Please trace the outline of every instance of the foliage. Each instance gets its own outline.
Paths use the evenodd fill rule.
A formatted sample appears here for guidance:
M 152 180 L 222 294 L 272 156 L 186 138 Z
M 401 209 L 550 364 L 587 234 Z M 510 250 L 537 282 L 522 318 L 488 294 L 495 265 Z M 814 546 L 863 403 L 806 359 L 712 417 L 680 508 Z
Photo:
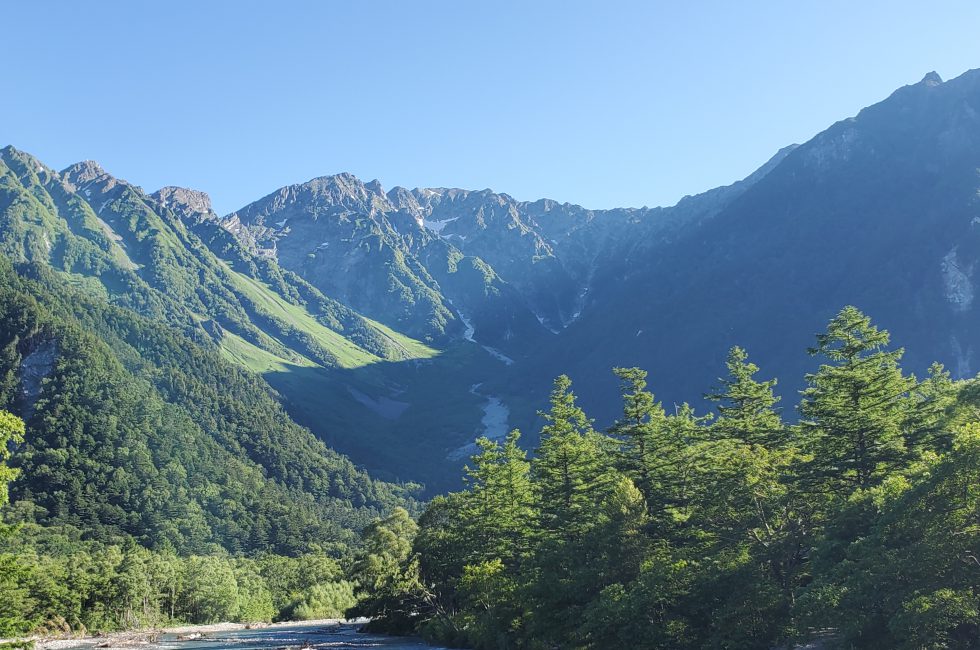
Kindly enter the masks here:
M 420 519 L 417 532 L 403 520 L 394 534 L 390 523 L 369 529 L 367 539 L 376 547 L 361 584 L 367 602 L 397 603 L 398 630 L 415 629 L 434 641 L 477 648 L 766 648 L 806 639 L 818 631 L 852 648 L 975 648 L 980 630 L 980 564 L 975 557 L 980 538 L 980 425 L 975 423 L 975 383 L 956 384 L 938 367 L 921 383 L 900 370 L 901 350 L 888 350 L 888 334 L 851 306 L 830 322 L 812 352 L 826 358 L 802 395 L 800 424 L 786 424 L 777 410 L 776 380 L 756 380 L 758 369 L 740 347 L 730 351 L 727 376 L 708 397 L 719 406 L 713 420 L 682 404 L 668 415 L 646 387 L 646 373 L 636 368 L 616 368 L 622 386 L 623 414 L 607 434 L 598 433 L 577 403 L 567 376 L 556 380 L 535 456 L 527 461 L 513 433 L 503 444 L 483 439 L 465 474 L 466 489 L 433 500 Z M 386 621 L 389 611 L 375 606 L 370 613 Z
M 207 623 L 221 621 L 261 622 L 339 616 L 353 603 L 352 583 L 345 581 L 337 560 L 322 554 L 309 554 L 296 557 L 263 554 L 255 558 L 235 557 L 222 553 L 181 557 L 171 551 L 152 551 L 136 544 L 132 538 L 120 537 L 105 541 L 87 540 L 82 530 L 69 526 L 42 526 L 26 524 L 0 545 L 0 635 L 7 636 L 41 630 L 58 631 L 100 631 L 158 626 L 175 623 Z
M 290 420 L 261 380 L 223 361 L 219 354 L 168 328 L 64 286 L 42 267 L 25 267 L 20 276 L 0 258 L 0 378 L 13 374 L 16 381 L 0 382 L 0 406 L 25 414 L 30 436 L 14 449 L 9 463 L 21 471 L 10 491 L 26 521 L 83 526 L 97 539 L 130 534 L 150 548 L 172 547 L 184 554 L 209 554 L 219 546 L 233 553 L 271 551 L 292 555 L 332 547 L 339 551 L 355 539 L 352 531 L 398 503 L 410 503 L 403 488 L 376 482 Z M 22 386 L 20 379 L 25 367 L 31 368 Z

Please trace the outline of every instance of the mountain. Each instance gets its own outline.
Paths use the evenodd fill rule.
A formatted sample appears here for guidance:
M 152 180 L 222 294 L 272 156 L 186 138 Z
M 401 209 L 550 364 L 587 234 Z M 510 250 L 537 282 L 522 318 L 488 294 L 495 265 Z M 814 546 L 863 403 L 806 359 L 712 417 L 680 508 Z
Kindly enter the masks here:
M 390 421 L 370 411 L 378 403 L 397 411 L 402 405 L 385 396 L 400 390 L 387 373 L 376 370 L 386 364 L 431 360 L 439 351 L 390 329 L 328 297 L 272 260 L 254 255 L 218 222 L 204 193 L 169 187 L 152 194 L 109 174 L 94 162 L 82 162 L 57 173 L 27 154 L 8 147 L 0 151 L 0 251 L 16 264 L 44 265 L 65 282 L 107 302 L 169 326 L 198 343 L 215 349 L 227 360 L 274 378 L 297 418 L 313 423 L 319 437 L 336 443 L 334 430 L 353 428 L 347 419 L 353 413 L 363 427 L 373 417 L 383 429 Z M 463 387 L 464 402 L 476 399 Z
M 323 177 L 280 190 L 225 217 L 220 223 L 260 256 L 273 259 L 323 291 L 396 328 L 426 340 L 444 343 L 469 331 L 483 343 L 516 352 L 534 347 L 528 343 L 558 332 L 580 316 L 594 275 L 623 261 L 622 254 L 646 254 L 649 243 L 669 238 L 679 228 L 708 218 L 773 168 L 793 148 L 789 146 L 746 180 L 684 200 L 674 208 L 595 210 L 549 200 L 522 203 L 505 194 L 447 188 L 395 188 L 385 193 L 378 180 L 365 184 L 350 174 Z
M 5 258 L 0 261 L 0 407 L 23 416 L 28 425 L 27 441 L 16 449 L 11 463 L 22 472 L 11 488 L 20 519 L 51 525 L 69 525 L 84 529 L 89 538 L 103 540 L 126 534 L 154 548 L 169 547 L 185 553 L 206 553 L 220 547 L 233 552 L 273 551 L 290 554 L 321 548 L 342 548 L 354 541 L 354 531 L 382 512 L 413 500 L 405 488 L 375 481 L 291 421 L 262 382 L 186 336 L 123 308 L 115 307 L 67 283 L 43 266 L 24 266 L 18 275 Z
M 483 386 L 510 407 L 509 424 L 531 428 L 542 399 L 538 387 L 561 372 L 568 372 L 594 398 L 586 404 L 600 422 L 609 423 L 617 413 L 611 366 L 640 365 L 653 372 L 654 384 L 667 401 L 697 401 L 721 373 L 726 350 L 736 343 L 757 351 L 764 370 L 781 378 L 787 395 L 801 386 L 803 374 L 813 368 L 805 352 L 814 333 L 844 304 L 855 303 L 889 326 L 898 342 L 915 351 L 908 361 L 921 374 L 932 360 L 942 361 L 960 378 L 978 370 L 974 301 L 977 141 L 978 71 L 945 83 L 933 73 L 798 146 L 787 147 L 743 181 L 683 200 L 671 208 L 594 210 L 548 200 L 521 202 L 501 193 L 444 188 L 382 190 L 377 181 L 363 185 L 348 175 L 310 181 L 334 187 L 330 213 L 325 200 L 294 186 L 234 213 L 230 218 L 243 235 L 265 238 L 267 254 L 328 293 L 350 258 L 363 265 L 371 250 L 353 231 L 334 237 L 321 221 L 353 223 L 363 214 L 392 250 L 401 250 L 408 267 L 427 269 L 444 306 L 473 325 L 471 339 L 502 352 L 514 364 L 493 371 Z M 479 260 L 516 299 L 491 307 L 472 303 L 473 286 L 457 289 L 438 270 L 443 257 L 426 256 L 436 239 L 462 259 Z M 388 307 L 366 292 L 358 296 L 358 308 L 391 325 L 399 326 Z M 383 268 L 388 259 L 380 254 L 370 267 Z M 438 332 L 458 337 L 458 329 Z M 660 387 L 656 377 L 671 378 Z
M 362 361 L 424 357 L 428 349 L 356 314 L 275 267 L 239 256 L 240 271 L 214 256 L 177 215 L 140 190 L 87 161 L 56 173 L 30 156 L 8 147 L 0 153 L 0 407 L 26 419 L 29 434 L 11 460 L 21 472 L 11 491 L 23 520 L 78 527 L 97 540 L 130 535 L 150 547 L 168 547 L 186 553 L 273 551 L 288 554 L 347 546 L 371 519 L 399 505 L 413 506 L 413 486 L 378 482 L 291 420 L 270 386 L 246 368 L 259 363 L 346 367 Z M 238 250 L 234 239 L 227 236 L 228 250 Z M 217 239 L 226 231 L 212 224 Z
M 567 372 L 588 397 L 584 405 L 600 427 L 610 424 L 619 410 L 611 367 L 639 365 L 651 371 L 652 386 L 666 403 L 693 402 L 714 385 L 731 345 L 742 345 L 789 396 L 815 366 L 805 352 L 815 333 L 845 304 L 855 304 L 891 330 L 897 344 L 909 346 L 908 367 L 921 374 L 933 360 L 944 363 L 960 378 L 980 369 L 975 293 L 980 237 L 977 198 L 980 157 L 980 70 L 947 82 L 933 74 L 798 145 L 786 147 L 744 180 L 683 199 L 674 207 L 595 210 L 551 200 L 519 201 L 504 193 L 447 188 L 391 188 L 340 173 L 283 188 L 223 217 L 215 213 L 205 193 L 171 186 L 149 194 L 86 161 L 58 173 L 12 147 L 3 150 L 0 250 L 16 264 L 46 265 L 56 279 L 114 306 L 160 322 L 234 364 L 262 375 L 292 419 L 381 478 L 423 480 L 432 491 L 454 486 L 455 469 L 477 435 L 501 436 L 511 426 L 533 431 L 549 380 Z
M 830 128 L 785 155 L 781 161 L 709 219 L 667 243 L 655 243 L 649 256 L 632 258 L 624 271 L 597 277 L 591 308 L 561 337 L 542 347 L 529 366 L 549 375 L 562 368 L 586 382 L 605 375 L 612 364 L 640 365 L 652 371 L 653 384 L 667 401 L 695 400 L 721 372 L 725 351 L 734 344 L 744 345 L 767 374 L 779 377 L 784 395 L 801 387 L 803 372 L 814 369 L 804 353 L 812 338 L 842 305 L 855 304 L 889 327 L 897 344 L 908 347 L 907 364 L 921 375 L 933 360 L 946 364 L 956 377 L 969 377 L 980 369 L 977 333 L 980 316 L 974 297 L 980 240 L 980 177 L 980 71 L 972 71 L 943 84 L 934 73 Z M 603 392 L 591 406 L 601 419 L 614 417 L 612 381 L 593 381 Z M 564 363 L 550 363 L 562 350 L 583 349 L 587 354 L 567 355 Z

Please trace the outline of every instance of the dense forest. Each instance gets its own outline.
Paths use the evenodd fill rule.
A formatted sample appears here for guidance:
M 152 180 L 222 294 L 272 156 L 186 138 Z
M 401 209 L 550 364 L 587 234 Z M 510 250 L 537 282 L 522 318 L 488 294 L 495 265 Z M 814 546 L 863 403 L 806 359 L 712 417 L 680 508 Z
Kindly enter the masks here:
M 792 415 L 781 408 L 774 379 L 765 379 L 742 348 L 730 350 L 726 375 L 705 396 L 714 408 L 701 414 L 687 404 L 665 407 L 648 389 L 644 370 L 615 368 L 622 390 L 622 416 L 606 431 L 596 430 L 563 375 L 556 380 L 533 455 L 521 447 L 518 430 L 501 440 L 482 439 L 464 474 L 465 490 L 434 498 L 421 512 L 408 487 L 376 482 L 290 421 L 267 386 L 186 335 L 65 284 L 43 265 L 0 263 L 0 631 L 0 635 L 128 628 L 183 622 L 295 620 L 343 615 L 370 616 L 376 629 L 417 633 L 442 644 L 474 648 L 766 648 L 818 637 L 857 648 L 975 647 L 980 640 L 980 525 L 980 389 L 975 380 L 956 382 L 937 364 L 924 379 L 905 373 L 887 334 L 853 306 L 840 311 L 808 352 L 818 360 Z
M 415 511 L 414 486 L 377 482 L 289 419 L 272 390 L 261 379 L 227 361 L 214 347 L 71 284 L 42 264 L 13 265 L 0 255 L 0 515 L 0 636 L 41 631 L 105 630 L 156 625 L 165 621 L 270 620 L 337 616 L 353 603 L 353 585 L 343 579 L 359 529 L 399 505 Z
M 976 648 L 980 642 L 980 439 L 976 381 L 952 382 L 939 365 L 923 380 L 902 372 L 902 350 L 889 348 L 889 335 L 854 307 L 846 307 L 829 324 L 809 352 L 822 362 L 807 378 L 795 416 L 780 411 L 774 380 L 763 379 L 743 349 L 733 348 L 728 358 L 728 374 L 708 396 L 714 412 L 699 414 L 686 403 L 665 408 L 647 388 L 645 371 L 634 368 L 615 369 L 622 386 L 623 414 L 609 431 L 600 433 L 578 405 L 567 376 L 556 379 L 538 448 L 529 460 L 516 430 L 503 441 L 480 439 L 480 452 L 465 469 L 466 489 L 433 500 L 416 523 L 400 510 L 367 529 L 365 557 L 353 567 L 363 598 L 353 612 L 374 617 L 374 627 L 398 632 L 417 631 L 436 642 L 475 648 L 768 648 L 814 638 L 854 648 Z

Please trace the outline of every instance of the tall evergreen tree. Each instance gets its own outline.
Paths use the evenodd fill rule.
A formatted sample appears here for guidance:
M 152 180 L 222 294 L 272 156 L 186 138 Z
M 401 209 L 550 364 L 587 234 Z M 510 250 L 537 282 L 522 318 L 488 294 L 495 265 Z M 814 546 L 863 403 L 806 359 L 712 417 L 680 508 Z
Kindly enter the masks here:
M 704 453 L 707 448 L 702 444 L 706 438 L 705 425 L 711 419 L 710 415 L 699 416 L 687 402 L 675 407 L 675 413 L 668 416 L 653 475 L 656 488 L 657 501 L 651 503 L 651 515 L 659 513 L 664 524 L 668 526 L 686 521 L 697 504 L 696 491 L 693 478 L 701 470 L 711 465 L 714 454 Z
M 925 451 L 947 451 L 952 443 L 953 433 L 946 428 L 949 422 L 948 411 L 956 402 L 957 389 L 948 373 L 941 364 L 935 363 L 929 369 L 929 376 L 917 385 L 912 392 L 912 409 L 905 427 L 906 444 L 910 454 L 918 455 Z
M 802 419 L 800 423 L 806 451 L 812 456 L 803 470 L 808 479 L 832 492 L 847 493 L 856 488 L 867 488 L 879 482 L 889 470 L 897 467 L 907 460 L 905 439 L 903 433 L 910 410 L 909 392 L 914 388 L 914 379 L 904 376 L 899 364 L 904 350 L 887 350 L 890 334 L 872 325 L 871 319 L 852 306 L 846 306 L 831 320 L 825 333 L 817 335 L 817 346 L 809 350 L 810 354 L 823 356 L 830 362 L 820 366 L 819 370 L 806 376 L 807 384 L 799 409 Z
M 540 414 L 547 421 L 541 432 L 539 448 L 532 464 L 538 519 L 536 547 L 532 563 L 533 579 L 529 592 L 530 633 L 546 644 L 564 646 L 568 644 L 573 622 L 601 585 L 597 584 L 590 572 L 581 571 L 583 564 L 592 565 L 594 557 L 603 550 L 595 548 L 594 536 L 606 520 L 603 505 L 613 490 L 617 476 L 613 468 L 612 441 L 594 431 L 592 423 L 577 405 L 568 376 L 560 376 L 555 380 L 549 412 Z
M 759 370 L 757 365 L 749 361 L 745 350 L 736 346 L 730 350 L 727 360 L 728 377 L 720 380 L 720 387 L 705 397 L 709 400 L 716 402 L 719 418 L 711 425 L 711 431 L 716 437 L 737 439 L 747 443 L 775 448 L 783 443 L 783 425 L 775 406 L 781 399 L 772 393 L 777 380 L 757 381 L 755 377 Z
M 575 396 L 570 389 L 572 383 L 566 375 L 556 378 L 550 398 L 551 408 L 549 412 L 539 414 L 548 422 L 542 428 L 540 442 L 532 468 L 536 486 L 540 531 L 543 536 L 568 541 L 576 540 L 596 522 L 597 506 L 610 488 L 609 446 L 604 438 L 594 431 L 592 423 L 577 404 Z
M 466 561 L 472 563 L 499 560 L 509 567 L 515 566 L 519 558 L 526 553 L 534 514 L 532 486 L 530 480 L 530 466 L 525 451 L 519 447 L 520 431 L 514 430 L 507 435 L 503 445 L 483 437 L 476 441 L 482 452 L 472 457 L 472 466 L 467 466 L 465 480 L 468 486 L 465 502 L 465 515 L 470 526 L 467 536 L 474 545 L 473 551 Z
M 620 380 L 623 403 L 623 416 L 611 428 L 610 433 L 622 440 L 619 454 L 620 460 L 619 467 L 633 482 L 649 503 L 653 497 L 654 487 L 652 474 L 656 466 L 657 455 L 661 452 L 659 448 L 667 422 L 667 418 L 662 406 L 646 388 L 647 372 L 637 368 L 615 368 L 613 371 Z

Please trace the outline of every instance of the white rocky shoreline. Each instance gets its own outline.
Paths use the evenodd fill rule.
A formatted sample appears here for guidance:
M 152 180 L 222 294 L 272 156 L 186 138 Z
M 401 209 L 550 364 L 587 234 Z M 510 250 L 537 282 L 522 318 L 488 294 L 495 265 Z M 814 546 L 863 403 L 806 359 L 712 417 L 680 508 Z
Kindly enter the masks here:
M 160 644 L 159 638 L 165 635 L 179 635 L 171 642 L 178 644 L 184 641 L 203 640 L 211 634 L 253 629 L 267 629 L 305 627 L 359 626 L 365 624 L 369 619 L 339 619 L 335 618 L 300 621 L 288 621 L 273 623 L 238 623 L 224 622 L 211 624 L 187 625 L 113 632 L 99 635 L 84 635 L 32 636 L 9 639 L 0 639 L 0 644 L 24 642 L 33 642 L 35 650 L 66 650 L 72 648 L 86 648 L 129 649 Z

